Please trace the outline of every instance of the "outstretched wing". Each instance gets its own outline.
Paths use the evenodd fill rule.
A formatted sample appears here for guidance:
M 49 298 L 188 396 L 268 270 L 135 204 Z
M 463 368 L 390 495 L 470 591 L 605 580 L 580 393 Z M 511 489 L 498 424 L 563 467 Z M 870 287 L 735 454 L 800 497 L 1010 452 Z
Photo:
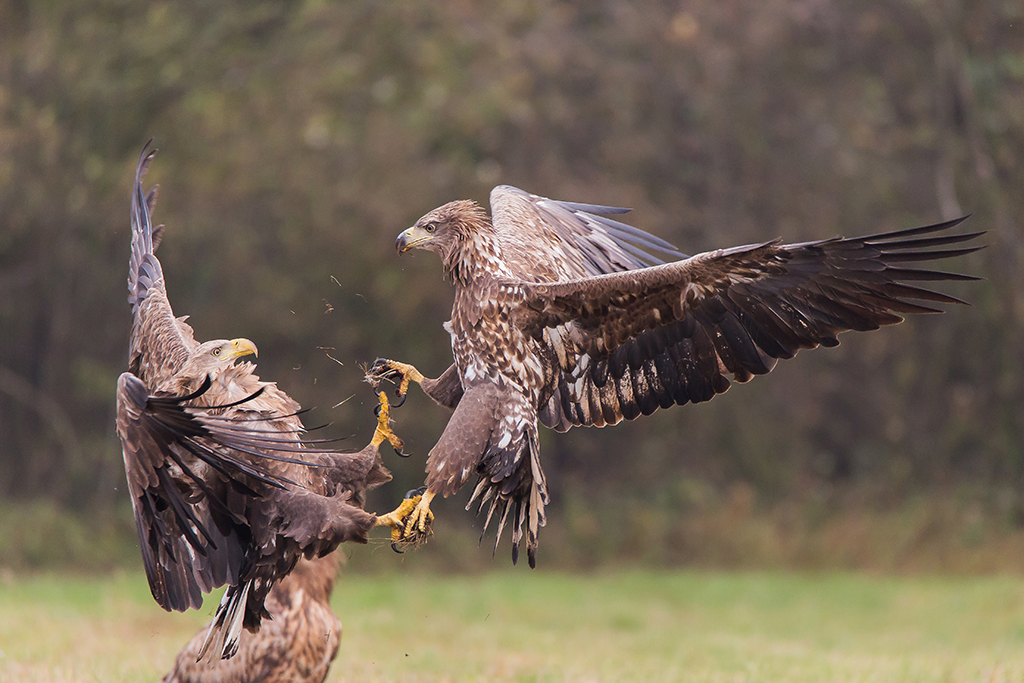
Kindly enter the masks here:
M 490 196 L 492 223 L 499 237 L 505 262 L 518 275 L 529 282 L 562 281 L 640 268 L 663 263 L 663 258 L 673 261 L 686 257 L 670 243 L 633 227 L 604 216 L 625 213 L 630 209 L 557 201 L 534 195 L 510 186 L 498 186 L 493 189 Z
M 118 378 L 117 407 L 117 430 L 122 442 L 125 467 L 144 563 L 154 597 L 164 609 L 182 610 L 200 607 L 203 593 L 226 583 L 236 583 L 251 535 L 243 507 L 229 508 L 228 499 L 262 498 L 275 489 L 291 488 L 293 482 L 260 463 L 259 458 L 313 467 L 287 454 L 310 451 L 295 436 L 265 429 L 257 417 L 244 421 L 231 418 L 233 404 L 201 408 L 187 405 L 211 388 L 209 379 L 193 394 L 177 397 L 151 395 L 138 377 L 126 372 Z
M 554 393 L 540 414 L 545 425 L 564 431 L 574 425 L 608 425 L 676 404 L 705 401 L 729 388 L 728 374 L 741 383 L 771 370 L 776 359 L 793 357 L 800 349 L 837 345 L 839 332 L 871 330 L 902 321 L 901 313 L 933 313 L 941 310 L 918 302 L 963 303 L 956 298 L 907 283 L 919 281 L 974 280 L 971 276 L 905 267 L 910 263 L 962 256 L 982 247 L 931 248 L 964 243 L 983 233 L 919 237 L 950 229 L 964 218 L 930 226 L 864 237 L 784 245 L 773 242 L 699 254 L 686 260 L 645 269 L 559 283 L 520 284 L 524 299 L 516 314 L 519 327 L 549 347 L 557 363 Z
M 163 226 L 152 227 L 151 214 L 157 195 L 157 186 L 146 195 L 142 188 L 142 180 L 155 153 L 147 142 L 138 161 L 132 198 L 131 215 L 132 233 L 130 263 L 128 281 L 129 297 L 133 312 L 133 321 L 129 351 L 129 369 L 151 386 L 159 385 L 162 379 L 173 375 L 198 345 L 194 340 L 191 327 L 184 323 L 184 318 L 176 319 L 168 301 L 161 265 L 154 253 L 162 238 Z
M 149 394 L 142 382 L 130 373 L 123 373 L 118 381 L 117 404 L 117 428 L 122 444 L 126 473 L 144 565 L 153 596 L 164 609 L 182 611 L 202 605 L 202 594 L 228 582 L 236 582 L 246 546 L 229 514 L 219 522 L 214 518 L 225 511 L 213 508 L 223 495 L 206 467 L 199 463 L 185 464 L 190 458 L 186 444 L 211 450 L 182 429 L 190 420 L 182 408 L 166 401 L 151 404 Z

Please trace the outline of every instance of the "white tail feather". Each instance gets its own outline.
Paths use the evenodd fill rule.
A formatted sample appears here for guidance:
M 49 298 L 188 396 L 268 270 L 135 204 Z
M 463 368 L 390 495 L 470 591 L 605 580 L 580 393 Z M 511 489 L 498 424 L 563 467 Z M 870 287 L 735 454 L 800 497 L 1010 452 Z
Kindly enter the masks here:
M 221 659 L 227 659 L 233 656 L 238 650 L 244 618 L 248 594 L 252 581 L 247 581 L 240 589 L 236 586 L 230 586 L 223 597 L 199 654 L 197 661 L 206 660 L 211 666 Z

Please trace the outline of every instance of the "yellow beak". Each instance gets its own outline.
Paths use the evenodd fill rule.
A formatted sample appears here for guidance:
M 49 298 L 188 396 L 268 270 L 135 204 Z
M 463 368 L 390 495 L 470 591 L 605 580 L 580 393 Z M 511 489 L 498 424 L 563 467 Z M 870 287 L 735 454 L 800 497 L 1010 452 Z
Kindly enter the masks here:
M 421 228 L 414 226 L 403 231 L 398 237 L 396 241 L 396 249 L 399 254 L 403 253 L 431 239 L 432 235 Z
M 229 358 L 238 358 L 250 355 L 258 357 L 258 351 L 256 346 L 251 340 L 244 338 L 238 338 L 230 341 L 232 349 L 228 355 Z

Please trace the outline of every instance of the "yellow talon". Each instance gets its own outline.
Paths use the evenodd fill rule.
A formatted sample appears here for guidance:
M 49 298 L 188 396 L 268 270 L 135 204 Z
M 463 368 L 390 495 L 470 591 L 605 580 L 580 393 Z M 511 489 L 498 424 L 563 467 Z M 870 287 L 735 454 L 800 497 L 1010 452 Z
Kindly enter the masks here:
M 394 374 L 398 374 L 402 377 L 397 383 L 395 408 L 404 404 L 410 382 L 421 383 L 427 378 L 412 365 L 387 359 L 378 358 L 367 372 L 366 379 L 376 388 L 383 379 L 394 381 Z
M 404 519 L 415 509 L 423 496 L 416 496 L 404 500 L 394 511 L 377 517 L 375 526 L 384 526 L 392 528 L 392 542 L 395 543 L 402 540 L 402 531 L 405 526 Z
M 405 521 L 402 536 L 404 541 L 411 541 L 420 540 L 429 535 L 434 517 L 429 505 L 436 493 L 427 490 L 419 499 L 413 510 Z
M 421 383 L 426 377 L 412 365 L 392 360 L 388 360 L 387 365 L 389 369 L 399 372 L 402 376 L 402 380 L 399 384 L 399 391 L 403 394 L 407 392 L 410 382 Z
M 429 510 L 430 501 L 435 497 L 433 492 L 427 491 L 426 493 L 406 498 L 394 511 L 377 517 L 375 526 L 385 526 L 391 528 L 391 536 L 392 548 L 397 552 L 402 552 L 398 546 L 417 545 L 425 540 L 432 532 L 431 526 L 435 515 Z
M 417 369 L 410 365 L 401 364 L 402 379 L 399 386 L 399 391 L 401 395 L 407 394 L 410 381 L 414 381 L 420 383 L 425 378 Z
M 403 441 L 390 429 L 390 410 L 389 401 L 385 392 L 379 392 L 378 397 L 379 403 L 377 413 L 377 425 L 371 443 L 375 447 L 380 445 L 386 439 L 398 454 L 402 455 Z

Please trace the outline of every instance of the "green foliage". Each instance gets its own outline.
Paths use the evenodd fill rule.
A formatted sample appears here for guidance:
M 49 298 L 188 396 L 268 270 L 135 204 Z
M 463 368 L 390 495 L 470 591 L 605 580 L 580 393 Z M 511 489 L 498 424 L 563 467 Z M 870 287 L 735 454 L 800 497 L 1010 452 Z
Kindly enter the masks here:
M 138 548 L 130 511 L 118 510 L 119 515 L 110 510 L 93 511 L 89 514 L 71 512 L 44 498 L 31 503 L 16 505 L 8 503 L 0 505 L 0 571 L 24 571 L 73 567 L 81 571 L 101 572 L 113 569 L 138 566 Z
M 452 296 L 430 256 L 397 258 L 393 237 L 422 213 L 452 198 L 485 199 L 499 181 L 558 198 L 634 206 L 633 222 L 693 252 L 780 236 L 795 240 L 896 229 L 972 211 L 970 229 L 987 229 L 992 248 L 955 266 L 988 279 L 949 289 L 976 305 L 868 335 L 847 337 L 839 350 L 809 353 L 705 406 L 679 408 L 615 429 L 543 436 L 544 460 L 556 500 L 552 517 L 569 490 L 607 491 L 611 510 L 674 481 L 694 480 L 716 490 L 749 485 L 767 503 L 837 486 L 903 496 L 922 487 L 1006 485 L 1018 495 L 1024 464 L 1023 214 L 1024 88 L 1019 8 L 1013 3 L 878 0 L 862 3 L 545 3 L 517 0 L 490 7 L 435 2 L 153 3 L 90 1 L 0 4 L 0 496 L 7 500 L 46 497 L 66 507 L 112 510 L 123 498 L 111 389 L 125 364 L 129 319 L 124 287 L 128 248 L 128 199 L 135 158 L 150 135 L 161 149 L 148 180 L 164 186 L 154 218 L 169 227 L 160 251 L 176 313 L 189 314 L 200 338 L 247 336 L 259 343 L 261 375 L 275 380 L 358 448 L 371 432 L 371 398 L 358 365 L 383 355 L 408 360 L 434 375 L 451 361 L 444 330 Z M 415 458 L 407 463 L 388 459 L 396 474 L 386 507 L 421 479 L 420 465 L 448 416 L 415 393 L 395 419 Z

